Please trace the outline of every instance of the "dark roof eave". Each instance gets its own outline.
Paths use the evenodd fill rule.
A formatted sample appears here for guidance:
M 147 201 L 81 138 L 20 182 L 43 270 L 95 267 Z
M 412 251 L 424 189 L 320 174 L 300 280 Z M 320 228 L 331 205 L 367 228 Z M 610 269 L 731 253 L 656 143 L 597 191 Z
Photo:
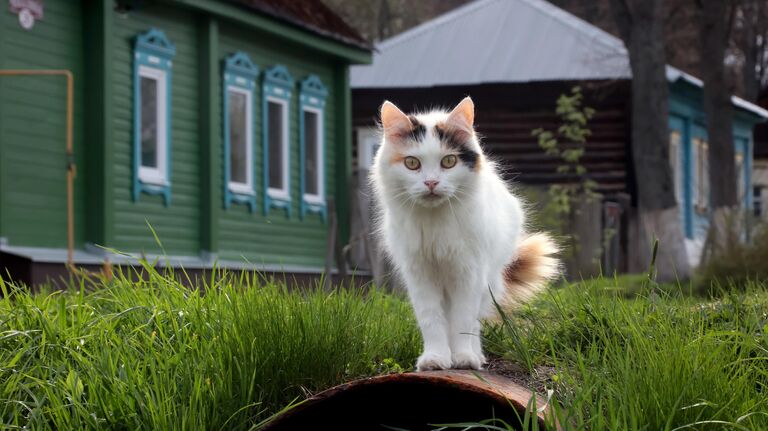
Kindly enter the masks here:
M 329 55 L 340 58 L 351 64 L 370 64 L 372 60 L 372 49 L 349 43 L 345 43 L 329 35 L 322 36 L 317 29 L 310 32 L 307 27 L 290 23 L 283 19 L 278 20 L 272 15 L 266 15 L 244 5 L 213 0 L 162 0 L 168 2 L 203 11 L 212 15 L 238 22 L 249 27 L 256 28 L 282 38 L 306 45 Z M 243 13 L 244 7 L 252 13 Z
M 242 3 L 238 2 L 237 4 L 249 11 L 259 13 L 265 14 L 305 30 L 327 38 L 335 40 L 351 46 L 373 52 L 374 48 L 373 44 L 367 41 L 354 30 L 349 30 L 355 38 L 338 33 L 333 32 L 284 13 L 282 14 L 268 8 L 264 8 L 248 3 Z

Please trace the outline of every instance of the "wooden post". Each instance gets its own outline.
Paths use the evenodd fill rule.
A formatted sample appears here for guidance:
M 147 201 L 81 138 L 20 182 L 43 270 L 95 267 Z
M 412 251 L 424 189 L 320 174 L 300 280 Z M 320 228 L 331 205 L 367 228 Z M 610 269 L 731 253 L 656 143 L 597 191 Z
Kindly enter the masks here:
M 328 232 L 326 254 L 324 271 L 323 286 L 323 290 L 330 290 L 333 268 L 334 253 L 335 255 L 337 248 L 338 226 L 338 221 L 334 198 L 329 198 L 327 203 L 329 212 L 329 228 Z M 337 262 L 341 272 L 342 264 Z

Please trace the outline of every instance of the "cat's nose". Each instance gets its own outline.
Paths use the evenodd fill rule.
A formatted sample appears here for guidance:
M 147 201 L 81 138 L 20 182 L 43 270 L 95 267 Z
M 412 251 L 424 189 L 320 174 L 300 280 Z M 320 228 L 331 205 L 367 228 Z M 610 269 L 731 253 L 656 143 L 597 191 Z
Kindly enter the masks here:
M 435 188 L 436 188 L 439 183 L 439 181 L 435 180 L 428 180 L 424 181 L 424 183 L 428 188 L 431 193 Z

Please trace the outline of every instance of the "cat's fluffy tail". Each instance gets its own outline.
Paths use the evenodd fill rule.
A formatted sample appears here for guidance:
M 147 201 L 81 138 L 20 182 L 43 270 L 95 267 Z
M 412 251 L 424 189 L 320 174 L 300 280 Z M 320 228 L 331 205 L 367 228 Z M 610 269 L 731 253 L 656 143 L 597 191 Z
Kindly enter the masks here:
M 545 233 L 533 233 L 524 238 L 519 245 L 516 259 L 507 266 L 504 271 L 504 280 L 506 287 L 506 302 L 510 305 L 518 304 L 532 297 L 546 286 L 547 282 L 557 277 L 560 267 L 560 263 L 556 255 L 560 249 L 553 239 Z

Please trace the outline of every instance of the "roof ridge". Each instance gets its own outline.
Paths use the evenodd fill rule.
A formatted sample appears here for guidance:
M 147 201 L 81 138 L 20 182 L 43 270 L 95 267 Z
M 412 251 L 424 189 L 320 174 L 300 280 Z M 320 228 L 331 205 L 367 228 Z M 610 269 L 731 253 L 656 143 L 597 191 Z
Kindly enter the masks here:
M 597 26 L 584 20 L 573 14 L 545 0 L 476 0 L 471 2 L 426 21 L 404 32 L 383 41 L 376 45 L 377 50 L 386 49 L 411 39 L 431 29 L 452 21 L 478 9 L 484 8 L 497 1 L 517 1 L 537 10 L 580 33 L 584 34 L 610 48 L 617 49 L 623 54 L 627 54 L 623 41 Z
M 593 38 L 610 48 L 617 48 L 621 50 L 623 54 L 628 54 L 623 41 L 605 30 L 546 0 L 514 0 L 527 3 L 528 5 L 537 9 L 577 31 Z
M 507 1 L 505 0 L 475 0 L 466 4 L 437 16 L 401 33 L 383 41 L 375 45 L 377 49 L 384 49 L 408 40 L 434 27 L 437 27 L 475 10 L 486 6 L 491 3 L 499 1 Z

